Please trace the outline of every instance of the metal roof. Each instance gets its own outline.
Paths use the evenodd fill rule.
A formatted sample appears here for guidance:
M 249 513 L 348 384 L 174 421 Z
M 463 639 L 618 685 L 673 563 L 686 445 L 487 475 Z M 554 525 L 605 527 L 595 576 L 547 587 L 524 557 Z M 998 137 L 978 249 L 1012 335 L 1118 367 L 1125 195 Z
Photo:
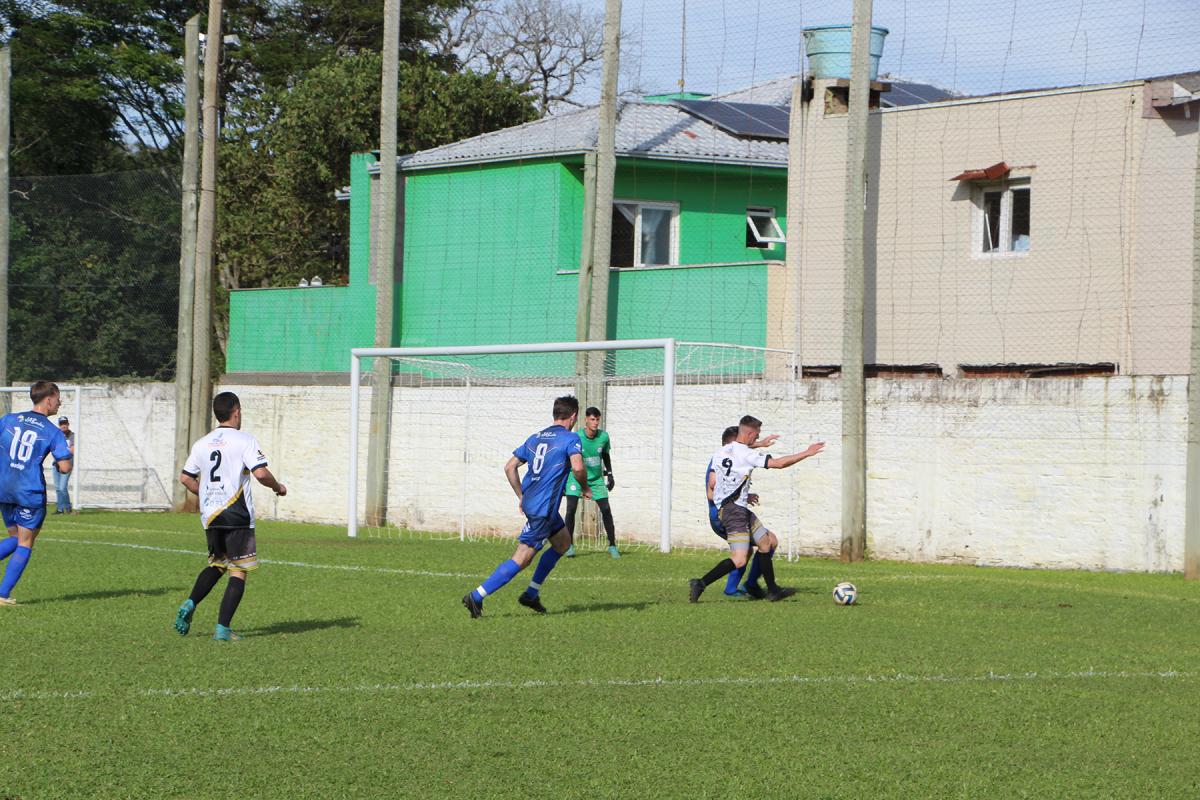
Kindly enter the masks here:
M 908 106 L 953 99 L 959 96 L 953 92 L 933 85 L 885 75 L 879 75 L 879 81 L 890 84 L 890 90 L 882 94 L 881 101 L 885 107 Z M 797 75 L 786 75 L 730 92 L 715 95 L 710 99 L 728 102 L 742 102 L 775 105 L 790 105 L 793 85 Z

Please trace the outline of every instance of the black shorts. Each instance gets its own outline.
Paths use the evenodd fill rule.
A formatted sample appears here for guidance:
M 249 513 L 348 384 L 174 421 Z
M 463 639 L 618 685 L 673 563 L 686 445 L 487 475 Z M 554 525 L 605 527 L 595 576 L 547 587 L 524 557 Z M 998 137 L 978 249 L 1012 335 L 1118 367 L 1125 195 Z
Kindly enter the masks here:
M 208 528 L 206 532 L 208 548 L 208 565 L 226 569 L 248 571 L 256 569 L 258 565 L 256 550 L 256 536 L 253 528 Z

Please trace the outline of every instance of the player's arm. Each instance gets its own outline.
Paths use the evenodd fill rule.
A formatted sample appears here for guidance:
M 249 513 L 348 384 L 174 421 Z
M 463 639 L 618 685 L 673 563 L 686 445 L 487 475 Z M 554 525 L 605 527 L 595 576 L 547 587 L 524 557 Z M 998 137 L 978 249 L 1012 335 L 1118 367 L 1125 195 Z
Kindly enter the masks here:
M 716 482 L 716 473 L 714 469 L 708 473 L 707 488 L 707 498 L 710 502 L 713 501 Z
M 770 469 L 781 469 L 789 467 L 821 452 L 824 448 L 824 442 L 818 442 L 811 445 L 805 450 L 801 452 L 779 457 L 768 457 L 768 460 L 764 467 Z
M 73 468 L 73 459 L 60 459 L 55 461 L 55 466 L 58 472 L 62 474 L 67 474 L 71 472 Z
M 747 446 L 750 448 L 755 449 L 769 447 L 775 443 L 779 438 L 779 434 L 772 434 L 765 437 L 759 438 Z
M 180 474 L 180 482 L 186 489 L 194 494 L 199 495 L 199 485 L 198 476 L 190 474 L 185 471 Z
M 518 499 L 522 499 L 521 484 L 518 469 L 525 461 L 514 455 L 509 459 L 504 468 L 504 471 L 510 485 Z
M 71 472 L 73 467 L 73 461 L 74 449 L 73 445 L 61 431 L 57 431 L 58 437 L 58 441 L 54 444 L 51 454 L 54 460 L 55 468 L 60 474 L 67 474 Z
M 587 472 L 583 460 L 583 456 L 579 453 L 571 453 L 569 460 L 572 473 L 576 481 L 581 488 L 581 496 L 587 498 L 591 498 L 592 496 L 587 478 Z
M 604 475 L 607 479 L 606 485 L 608 490 L 613 490 L 615 486 L 615 479 L 612 468 L 610 453 L 608 449 L 604 449 L 601 456 L 604 467 Z
M 287 487 L 276 479 L 271 472 L 265 465 L 253 470 L 252 474 L 259 483 L 275 492 L 279 496 L 285 496 L 287 493 Z

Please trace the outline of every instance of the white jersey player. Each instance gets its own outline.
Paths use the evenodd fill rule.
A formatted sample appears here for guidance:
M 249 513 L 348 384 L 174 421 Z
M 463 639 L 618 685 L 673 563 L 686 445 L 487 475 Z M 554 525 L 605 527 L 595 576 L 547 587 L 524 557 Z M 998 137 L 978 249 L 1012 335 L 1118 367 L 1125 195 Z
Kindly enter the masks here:
M 265 454 L 255 438 L 241 430 L 241 409 L 237 395 L 224 391 L 213 399 L 213 411 L 219 424 L 217 428 L 194 444 L 180 477 L 180 482 L 199 497 L 202 526 L 205 530 L 208 547 L 208 567 L 200 573 L 190 596 L 179 608 L 175 622 L 175 629 L 184 636 L 188 633 L 194 610 L 227 570 L 230 578 L 220 609 L 214 640 L 230 641 L 238 639 L 230 628 L 232 617 L 242 597 L 247 573 L 258 567 L 253 502 L 250 480 L 251 476 L 280 496 L 286 495 L 287 490 L 270 472 Z
M 747 584 L 746 591 L 751 597 L 779 601 L 794 594 L 796 589 L 778 586 L 775 580 L 772 557 L 778 542 L 777 537 L 762 524 L 751 510 L 751 474 L 755 468 L 780 469 L 791 466 L 822 451 L 824 442 L 811 444 L 805 451 L 775 458 L 749 446 L 758 442 L 762 423 L 753 416 L 746 415 L 740 420 L 736 438 L 716 452 L 712 458 L 708 489 L 730 549 L 730 555 L 704 576 L 690 581 L 690 601 L 695 603 L 708 585 L 747 563 L 751 541 L 757 546 L 756 565 L 767 585 L 765 593 L 755 582 Z

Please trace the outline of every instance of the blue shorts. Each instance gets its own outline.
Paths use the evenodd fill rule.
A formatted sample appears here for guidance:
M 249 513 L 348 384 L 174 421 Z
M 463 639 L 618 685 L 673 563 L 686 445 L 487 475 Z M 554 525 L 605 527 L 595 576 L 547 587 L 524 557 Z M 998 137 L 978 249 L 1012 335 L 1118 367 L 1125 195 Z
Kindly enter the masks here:
M 36 507 L 27 507 L 14 504 L 0 503 L 0 511 L 6 528 L 20 527 L 32 530 L 37 530 L 41 528 L 44 522 L 46 514 L 46 506 Z
M 559 514 L 557 512 L 547 517 L 527 517 L 527 521 L 518 538 L 519 542 L 539 550 L 549 537 L 566 527 L 565 522 Z

